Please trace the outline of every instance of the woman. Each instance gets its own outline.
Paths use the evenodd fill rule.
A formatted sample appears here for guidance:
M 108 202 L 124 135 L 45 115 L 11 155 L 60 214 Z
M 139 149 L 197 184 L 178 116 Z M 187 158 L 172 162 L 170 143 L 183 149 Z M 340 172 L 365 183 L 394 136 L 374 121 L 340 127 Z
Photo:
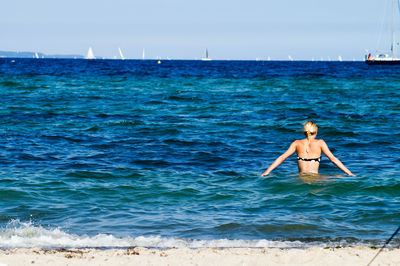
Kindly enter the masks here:
M 303 127 L 303 132 L 306 138 L 301 140 L 297 140 L 293 142 L 290 146 L 288 150 L 275 160 L 272 164 L 261 176 L 266 176 L 283 162 L 291 155 L 295 152 L 297 153 L 298 166 L 300 174 L 307 173 L 318 174 L 319 167 L 321 158 L 321 151 L 339 168 L 347 174 L 353 176 L 352 172 L 345 167 L 342 162 L 338 159 L 332 154 L 324 140 L 320 139 L 316 139 L 317 132 L 318 128 L 316 124 L 311 121 L 307 121 Z

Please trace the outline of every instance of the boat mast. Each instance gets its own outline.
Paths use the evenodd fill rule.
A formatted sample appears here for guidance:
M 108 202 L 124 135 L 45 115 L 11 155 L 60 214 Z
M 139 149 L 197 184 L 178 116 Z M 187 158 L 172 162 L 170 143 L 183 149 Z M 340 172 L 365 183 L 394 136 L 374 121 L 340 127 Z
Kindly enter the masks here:
M 392 0 L 392 38 L 391 53 L 392 60 L 394 57 L 394 49 L 395 45 L 394 32 L 394 24 L 395 8 L 395 0 Z

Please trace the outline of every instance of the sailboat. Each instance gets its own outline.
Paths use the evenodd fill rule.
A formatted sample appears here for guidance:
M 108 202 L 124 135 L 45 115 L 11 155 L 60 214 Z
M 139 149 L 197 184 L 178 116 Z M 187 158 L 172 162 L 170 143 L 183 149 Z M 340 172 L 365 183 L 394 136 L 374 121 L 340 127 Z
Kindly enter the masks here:
M 119 49 L 119 55 L 120 53 L 121 60 L 125 60 L 125 58 L 122 53 L 120 46 L 118 49 Z
M 38 59 L 39 59 L 39 55 L 36 51 L 35 53 L 35 58 Z
M 87 59 L 96 59 L 96 57 L 94 55 L 92 47 L 89 47 L 89 49 L 86 57 L 84 58 Z
M 369 53 L 365 56 L 365 60 L 366 64 L 371 65 L 399 65 L 400 63 L 400 58 L 396 57 L 395 54 L 395 46 L 396 42 L 395 37 L 395 27 L 394 23 L 395 19 L 396 1 L 398 4 L 398 1 L 392 0 L 392 14 L 391 35 L 391 41 L 390 54 L 386 53 L 382 53 L 375 55 L 371 53 Z
M 204 61 L 210 61 L 213 59 L 209 58 L 208 52 L 208 49 L 206 48 L 203 56 L 201 60 Z
M 142 60 L 145 60 L 145 50 L 143 47 L 142 54 Z

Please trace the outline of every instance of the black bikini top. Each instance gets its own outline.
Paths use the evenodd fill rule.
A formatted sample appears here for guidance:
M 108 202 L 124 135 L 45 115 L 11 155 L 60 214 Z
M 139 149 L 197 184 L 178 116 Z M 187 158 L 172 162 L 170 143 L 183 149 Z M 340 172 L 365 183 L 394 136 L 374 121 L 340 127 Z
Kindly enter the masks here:
M 302 158 L 298 156 L 297 159 L 297 160 L 306 161 L 312 161 L 320 163 L 319 162 L 321 161 L 321 157 L 317 158 L 310 158 L 312 159 L 306 158 Z

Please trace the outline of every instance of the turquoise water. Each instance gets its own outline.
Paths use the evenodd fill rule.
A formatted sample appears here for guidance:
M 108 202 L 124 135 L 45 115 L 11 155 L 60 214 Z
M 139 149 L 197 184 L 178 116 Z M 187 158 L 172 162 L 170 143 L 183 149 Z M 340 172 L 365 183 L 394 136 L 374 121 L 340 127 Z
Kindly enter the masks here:
M 150 60 L 60 60 L 0 59 L 0 248 L 21 247 L 116 247 L 135 246 L 158 247 L 185 246 L 191 247 L 214 246 L 229 247 L 297 247 L 335 245 L 374 245 L 383 243 L 399 225 L 400 181 L 399 157 L 400 83 L 400 67 L 368 66 L 360 62 L 164 61 L 160 65 Z M 325 140 L 334 154 L 357 176 L 349 178 L 323 156 L 319 177 L 298 176 L 295 156 L 290 157 L 267 177 L 258 176 L 296 139 L 302 138 L 302 122 L 313 119 L 319 126 L 319 137 Z M 399 245 L 400 241 L 394 238 L 391 245 Z

